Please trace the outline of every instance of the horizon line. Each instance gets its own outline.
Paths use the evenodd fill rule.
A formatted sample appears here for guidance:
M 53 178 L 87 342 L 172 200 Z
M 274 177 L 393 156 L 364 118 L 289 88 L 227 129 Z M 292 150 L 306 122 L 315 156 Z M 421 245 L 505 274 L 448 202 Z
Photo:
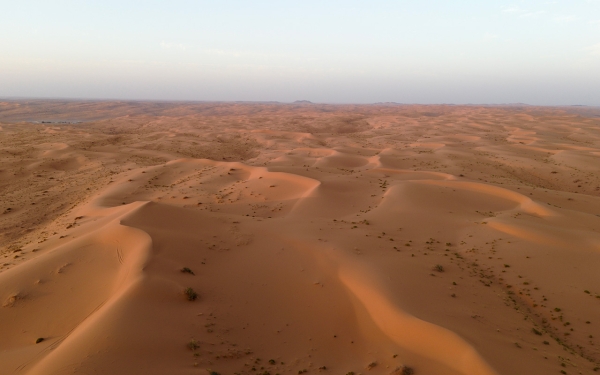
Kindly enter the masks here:
M 232 103 L 255 104 L 281 104 L 285 105 L 294 104 L 317 105 L 411 105 L 438 106 L 442 105 L 453 106 L 519 106 L 542 107 L 589 107 L 593 108 L 600 107 L 600 105 L 572 104 L 531 104 L 520 102 L 496 103 L 420 103 L 416 102 L 410 103 L 406 103 L 390 101 L 382 102 L 315 102 L 304 99 L 297 100 L 289 102 L 285 101 L 269 100 L 209 100 L 177 99 L 144 99 L 110 98 L 88 98 L 56 97 L 0 96 L 0 100 L 5 101 L 33 100 L 87 102 L 108 102 L 112 101 L 127 102 L 169 103 Z

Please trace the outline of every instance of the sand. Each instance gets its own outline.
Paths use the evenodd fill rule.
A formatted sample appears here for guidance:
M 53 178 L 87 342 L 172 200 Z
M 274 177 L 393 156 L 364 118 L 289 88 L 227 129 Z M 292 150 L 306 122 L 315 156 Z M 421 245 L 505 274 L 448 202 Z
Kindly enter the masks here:
M 429 374 L 433 375 L 594 374 L 600 367 L 600 109 L 581 107 L 482 106 L 342 105 L 255 103 L 171 103 L 20 100 L 0 102 L 0 374 L 271 374 Z

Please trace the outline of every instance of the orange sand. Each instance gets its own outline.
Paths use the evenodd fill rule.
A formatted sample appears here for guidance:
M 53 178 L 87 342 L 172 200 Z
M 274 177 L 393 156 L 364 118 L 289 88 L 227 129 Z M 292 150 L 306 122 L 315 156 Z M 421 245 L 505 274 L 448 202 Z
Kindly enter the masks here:
M 57 374 L 246 374 L 402 374 L 402 366 L 410 366 L 416 375 L 593 374 L 600 367 L 600 220 L 600 109 L 581 108 L 367 105 L 336 106 L 303 104 L 8 101 L 0 103 L 0 374 L 52 375 Z M 190 286 L 199 296 L 190 302 L 183 291 Z

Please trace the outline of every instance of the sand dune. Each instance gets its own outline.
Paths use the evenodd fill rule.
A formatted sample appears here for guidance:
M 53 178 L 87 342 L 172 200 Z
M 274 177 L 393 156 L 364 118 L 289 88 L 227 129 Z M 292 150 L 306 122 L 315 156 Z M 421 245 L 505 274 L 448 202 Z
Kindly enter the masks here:
M 371 106 L 302 104 L 69 102 L 65 101 L 6 101 L 0 108 L 0 374 L 73 374 L 302 374 L 306 373 L 474 375 L 511 374 L 593 374 L 600 369 L 600 272 L 600 172 L 600 122 L 595 111 L 566 108 L 376 105 Z

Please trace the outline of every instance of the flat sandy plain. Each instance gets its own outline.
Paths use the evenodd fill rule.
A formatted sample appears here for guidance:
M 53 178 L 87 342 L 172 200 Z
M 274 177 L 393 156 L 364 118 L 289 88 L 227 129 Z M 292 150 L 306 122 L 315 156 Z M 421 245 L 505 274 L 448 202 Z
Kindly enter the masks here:
M 578 107 L 482 106 L 337 105 L 256 103 L 203 103 L 0 101 L 0 373 L 36 375 L 73 374 L 300 374 L 424 374 L 435 375 L 594 374 L 600 365 L 600 109 Z M 185 289 L 192 288 L 198 298 L 189 301 Z

